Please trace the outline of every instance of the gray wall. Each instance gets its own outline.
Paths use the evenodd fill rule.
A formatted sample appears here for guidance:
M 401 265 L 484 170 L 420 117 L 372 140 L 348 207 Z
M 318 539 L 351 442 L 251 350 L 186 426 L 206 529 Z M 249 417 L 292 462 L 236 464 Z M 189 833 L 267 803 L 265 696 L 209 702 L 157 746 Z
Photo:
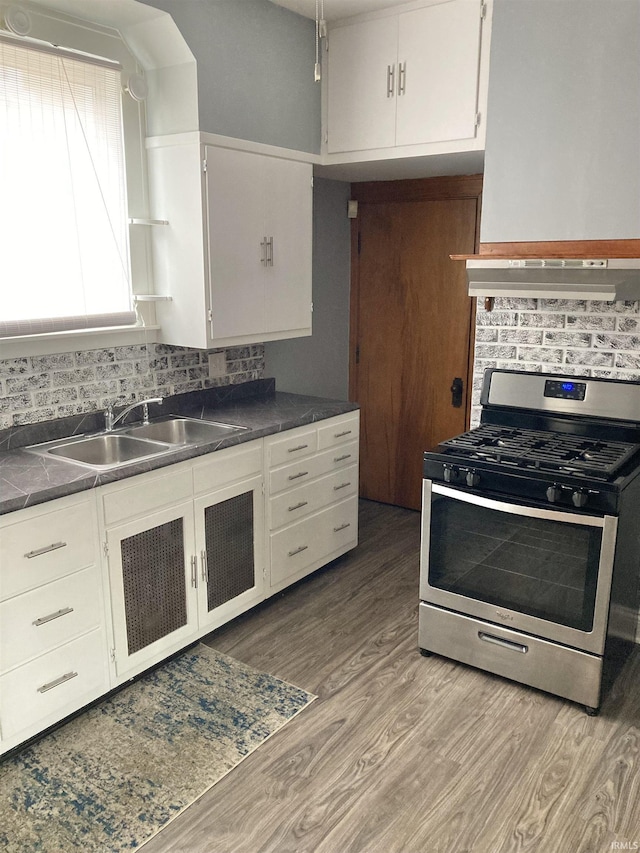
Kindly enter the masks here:
M 640 0 L 496 0 L 493 15 L 489 94 L 481 238 L 482 242 L 625 238 L 640 238 Z
M 350 264 L 350 225 L 346 215 L 350 184 L 314 178 L 313 313 L 313 336 L 265 344 L 265 375 L 276 377 L 277 389 L 342 399 L 348 399 L 349 288 Z
M 313 80 L 315 46 L 313 21 L 276 6 L 266 0 L 143 0 L 147 4 L 167 12 L 171 15 L 197 61 L 200 131 L 214 133 L 314 153 L 320 151 L 320 85 Z

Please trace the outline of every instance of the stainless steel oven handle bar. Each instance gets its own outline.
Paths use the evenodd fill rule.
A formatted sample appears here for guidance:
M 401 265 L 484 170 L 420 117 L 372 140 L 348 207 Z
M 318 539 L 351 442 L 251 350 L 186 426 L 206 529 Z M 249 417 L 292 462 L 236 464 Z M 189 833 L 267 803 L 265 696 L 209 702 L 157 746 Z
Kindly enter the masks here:
M 432 488 L 433 493 L 471 504 L 510 514 L 576 524 L 603 528 L 605 524 L 605 517 L 579 514 L 560 510 L 543 509 L 525 504 L 512 503 L 489 498 L 433 483 Z

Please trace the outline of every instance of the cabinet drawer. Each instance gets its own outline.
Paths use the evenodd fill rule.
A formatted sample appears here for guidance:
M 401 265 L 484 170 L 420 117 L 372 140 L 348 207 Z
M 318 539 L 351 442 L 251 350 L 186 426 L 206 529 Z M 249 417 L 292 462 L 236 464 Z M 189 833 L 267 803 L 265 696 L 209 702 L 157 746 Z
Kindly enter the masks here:
M 271 584 L 274 586 L 302 573 L 305 568 L 331 559 L 333 555 L 357 543 L 358 501 L 355 496 L 270 535 L 271 561 Z
M 313 454 L 317 449 L 317 428 L 313 426 L 308 428 L 300 428 L 288 431 L 284 438 L 270 439 L 266 440 L 267 454 L 267 463 L 269 467 L 277 466 Z
M 270 521 L 270 529 L 275 529 L 293 522 L 330 504 L 355 494 L 358 489 L 358 465 L 352 465 L 334 472 L 317 480 L 271 498 L 269 505 Z
M 80 501 L 52 501 L 50 511 L 29 515 L 23 519 L 0 529 L 2 560 L 2 573 L 0 577 L 0 600 L 4 600 L 91 565 L 95 562 L 95 533 L 93 505 L 84 500 Z
M 359 412 L 352 415 L 332 420 L 323 426 L 318 426 L 318 449 L 321 450 L 355 440 L 359 439 Z
M 134 484 L 124 485 L 119 483 L 116 487 L 105 486 L 102 492 L 105 525 L 108 527 L 139 516 L 149 514 L 157 509 L 173 505 L 192 496 L 192 470 L 190 462 L 176 470 L 154 472 L 136 477 Z
M 294 487 L 323 475 L 354 464 L 358 462 L 359 442 L 351 442 L 316 454 L 310 458 L 304 459 L 271 471 L 269 477 L 270 494 L 274 494 Z
M 99 626 L 102 620 L 100 588 L 101 583 L 97 567 L 92 566 L 14 598 L 0 605 L 0 672 L 4 672 L 37 656 L 45 653 Z
M 102 631 L 98 629 L 0 677 L 0 692 L 2 696 L 1 720 L 3 737 L 8 739 L 42 721 L 48 725 L 72 712 L 108 690 L 105 660 L 106 660 Z
M 210 492 L 212 488 L 218 488 L 245 478 L 262 471 L 262 441 L 254 441 L 240 447 L 235 447 L 215 452 L 209 455 L 202 461 L 194 465 L 193 475 L 194 481 L 194 489 L 196 493 Z

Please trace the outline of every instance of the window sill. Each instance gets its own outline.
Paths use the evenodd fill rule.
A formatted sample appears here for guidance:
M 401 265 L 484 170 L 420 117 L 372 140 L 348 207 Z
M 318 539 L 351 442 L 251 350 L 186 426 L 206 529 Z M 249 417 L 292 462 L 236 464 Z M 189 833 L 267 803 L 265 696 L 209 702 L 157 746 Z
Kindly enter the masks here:
M 98 329 L 83 329 L 0 339 L 0 359 L 7 359 L 28 356 L 60 353 L 78 350 L 97 349 L 126 345 L 151 343 L 157 340 L 158 325 L 140 326 L 114 327 Z

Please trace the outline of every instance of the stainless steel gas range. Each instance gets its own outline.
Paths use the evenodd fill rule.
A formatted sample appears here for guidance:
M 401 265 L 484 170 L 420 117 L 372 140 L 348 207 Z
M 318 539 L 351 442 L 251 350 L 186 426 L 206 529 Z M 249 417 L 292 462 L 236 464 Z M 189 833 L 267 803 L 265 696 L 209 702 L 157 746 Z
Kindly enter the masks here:
M 600 706 L 603 680 L 624 658 L 625 651 L 635 639 L 639 599 L 640 553 L 640 382 L 587 378 L 493 369 L 485 372 L 480 426 L 424 454 L 419 630 L 419 645 L 423 654 L 436 653 L 581 703 L 593 715 Z

